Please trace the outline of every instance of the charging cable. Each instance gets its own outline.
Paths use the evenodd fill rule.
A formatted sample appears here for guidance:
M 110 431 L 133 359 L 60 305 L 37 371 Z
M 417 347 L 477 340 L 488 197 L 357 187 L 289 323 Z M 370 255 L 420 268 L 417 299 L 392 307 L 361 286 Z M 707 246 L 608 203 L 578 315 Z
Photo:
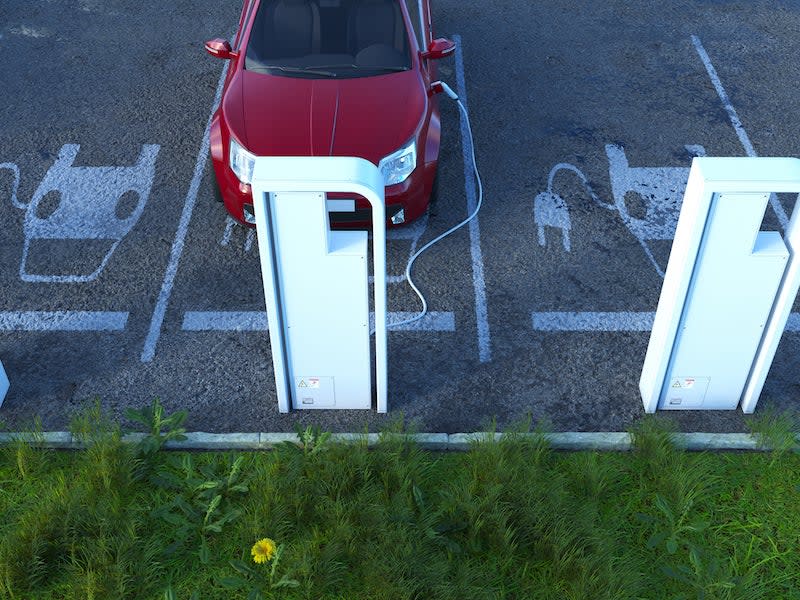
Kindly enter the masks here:
M 431 87 L 436 92 L 443 91 L 452 99 L 456 101 L 465 119 L 470 146 L 473 169 L 478 188 L 478 200 L 475 208 L 471 214 L 464 220 L 427 243 L 410 257 L 405 272 L 405 276 L 410 286 L 419 298 L 423 307 L 420 313 L 411 318 L 388 324 L 386 328 L 399 327 L 422 319 L 427 313 L 428 306 L 425 298 L 413 281 L 411 275 L 412 266 L 417 258 L 426 250 L 444 238 L 470 222 L 477 216 L 482 204 L 482 186 L 476 163 L 473 139 L 470 123 L 467 111 L 457 94 L 443 81 L 437 81 Z

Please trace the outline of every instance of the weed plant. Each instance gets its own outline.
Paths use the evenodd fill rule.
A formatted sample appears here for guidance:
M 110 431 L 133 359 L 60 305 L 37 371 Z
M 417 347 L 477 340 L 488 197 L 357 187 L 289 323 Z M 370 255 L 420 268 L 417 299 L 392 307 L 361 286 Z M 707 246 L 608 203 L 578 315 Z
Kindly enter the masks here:
M 35 428 L 32 442 L 18 442 L 3 448 L 0 474 L 0 598 L 49 599 L 241 599 L 269 598 L 351 600 L 508 599 L 800 599 L 800 494 L 792 422 L 787 415 L 753 421 L 753 427 L 775 451 L 770 453 L 688 453 L 677 449 L 661 419 L 645 419 L 634 429 L 634 450 L 627 453 L 554 453 L 543 435 L 520 427 L 496 441 L 491 430 L 464 453 L 431 453 L 410 442 L 401 423 L 382 433 L 380 444 L 369 449 L 365 439 L 349 444 L 331 443 L 329 435 L 313 428 L 298 431 L 298 440 L 264 453 L 194 453 L 162 451 L 164 443 L 181 435 L 182 414 L 165 417 L 157 400 L 134 419 L 148 431 L 137 444 L 124 444 L 119 427 L 107 421 L 97 406 L 76 416 L 72 429 L 87 449 L 66 453 L 37 448 Z M 253 562 L 251 548 L 259 540 L 262 562 Z
M 126 598 L 155 592 L 166 573 L 158 558 L 164 549 L 159 539 L 146 534 L 151 522 L 147 507 L 153 492 L 132 482 L 133 455 L 122 442 L 119 427 L 109 424 L 97 405 L 74 419 L 72 431 L 86 446 L 86 451 L 67 455 L 57 455 L 52 450 L 34 450 L 35 443 L 17 442 L 5 449 L 0 478 L 4 482 L 0 504 L 0 575 L 0 595 L 10 598 Z

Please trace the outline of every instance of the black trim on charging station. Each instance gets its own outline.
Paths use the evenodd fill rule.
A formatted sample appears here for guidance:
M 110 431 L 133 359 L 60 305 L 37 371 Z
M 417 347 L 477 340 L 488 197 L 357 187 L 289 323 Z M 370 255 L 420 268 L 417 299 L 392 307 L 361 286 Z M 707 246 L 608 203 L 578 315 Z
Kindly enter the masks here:
M 363 222 L 368 222 L 372 220 L 372 207 L 348 212 L 337 212 L 333 211 L 329 212 L 331 224 L 339 224 Z M 395 204 L 387 206 L 386 213 L 386 219 L 389 220 L 402 210 L 403 206 L 399 204 Z

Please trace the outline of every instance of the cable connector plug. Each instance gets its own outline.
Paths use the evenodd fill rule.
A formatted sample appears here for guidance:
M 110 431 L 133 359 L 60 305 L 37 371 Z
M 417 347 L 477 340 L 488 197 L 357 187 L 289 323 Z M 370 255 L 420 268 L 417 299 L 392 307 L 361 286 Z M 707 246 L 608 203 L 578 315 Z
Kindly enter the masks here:
M 439 80 L 432 83 L 430 89 L 432 93 L 440 93 L 445 92 L 452 100 L 458 101 L 458 96 L 444 81 Z

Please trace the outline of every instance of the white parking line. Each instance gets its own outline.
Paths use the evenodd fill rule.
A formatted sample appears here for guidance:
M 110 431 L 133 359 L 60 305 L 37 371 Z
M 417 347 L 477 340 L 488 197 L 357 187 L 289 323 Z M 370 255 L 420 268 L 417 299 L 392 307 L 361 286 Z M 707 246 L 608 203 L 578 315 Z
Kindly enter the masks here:
M 184 315 L 182 327 L 183 331 L 268 331 L 268 324 L 266 312 L 262 311 L 187 311 Z M 451 332 L 455 331 L 455 325 L 454 312 L 429 312 L 420 320 L 399 327 L 395 327 L 390 331 L 440 331 Z M 390 312 L 387 316 L 388 324 L 408 319 L 417 314 L 412 312 Z M 372 329 L 373 313 L 370 313 L 370 323 Z
M 401 321 L 408 320 L 416 316 L 418 312 L 410 312 L 398 311 L 387 313 L 387 325 L 391 327 L 390 332 L 399 331 L 434 331 L 455 332 L 455 321 L 453 312 L 444 312 L 432 311 L 428 312 L 420 319 L 403 325 L 393 326 L 393 324 Z M 374 330 L 374 313 L 370 313 L 370 330 Z
M 752 144 L 731 102 L 711 61 L 698 36 L 692 34 L 691 38 L 694 45 L 720 98 L 732 124 L 744 148 L 747 155 L 751 157 L 757 156 Z
M 743 146 L 747 156 L 752 157 L 758 156 L 748 136 L 736 111 L 731 102 L 711 61 L 698 36 L 692 35 L 692 41 L 720 98 L 732 124 Z M 771 194 L 770 199 L 770 205 L 774 211 L 781 225 L 782 229 L 786 229 L 789 219 L 783 207 L 775 194 Z
M 253 244 L 256 238 L 256 233 L 255 229 L 248 229 L 245 242 L 244 249 L 245 252 L 248 253 L 252 250 Z
M 187 311 L 184 315 L 182 330 L 187 331 L 264 331 L 268 330 L 267 316 L 265 311 Z
M 651 331 L 655 312 L 532 312 L 533 329 L 540 331 Z
M 120 331 L 125 330 L 129 312 L 83 311 L 6 311 L 0 313 L 0 330 L 5 331 Z
M 169 261 L 162 286 L 151 321 L 150 326 L 141 357 L 141 362 L 150 362 L 153 358 L 173 286 L 194 206 L 196 202 L 200 184 L 202 179 L 209 152 L 209 132 L 213 115 L 219 103 L 228 66 L 227 60 L 222 69 L 211 111 L 204 132 L 201 146 L 197 159 L 194 172 L 184 205 L 176 235 L 172 247 Z
M 34 28 L 23 24 L 19 26 L 8 29 L 9 33 L 37 39 L 49 37 L 53 36 L 53 34 L 50 30 L 43 28 Z
M 469 222 L 470 244 L 473 275 L 479 355 L 480 362 L 487 362 L 491 360 L 491 345 L 482 254 L 480 243 L 480 234 L 478 216 Z M 464 165 L 465 190 L 467 198 L 467 214 L 471 214 L 477 205 L 476 190 L 471 156 L 472 152 L 466 122 L 463 115 L 459 110 L 461 128 L 462 150 Z M 468 110 L 461 37 L 454 34 L 453 39 L 456 44 L 455 56 L 457 93 L 466 110 Z
M 230 241 L 232 233 L 236 224 L 234 220 L 229 216 L 226 219 L 225 230 L 219 244 L 224 247 L 228 245 Z
M 532 319 L 533 329 L 537 331 L 550 331 L 573 332 L 594 331 L 617 332 L 622 331 L 647 332 L 651 330 L 656 312 L 532 312 Z M 785 332 L 800 332 L 800 313 L 791 313 L 786 326 Z

